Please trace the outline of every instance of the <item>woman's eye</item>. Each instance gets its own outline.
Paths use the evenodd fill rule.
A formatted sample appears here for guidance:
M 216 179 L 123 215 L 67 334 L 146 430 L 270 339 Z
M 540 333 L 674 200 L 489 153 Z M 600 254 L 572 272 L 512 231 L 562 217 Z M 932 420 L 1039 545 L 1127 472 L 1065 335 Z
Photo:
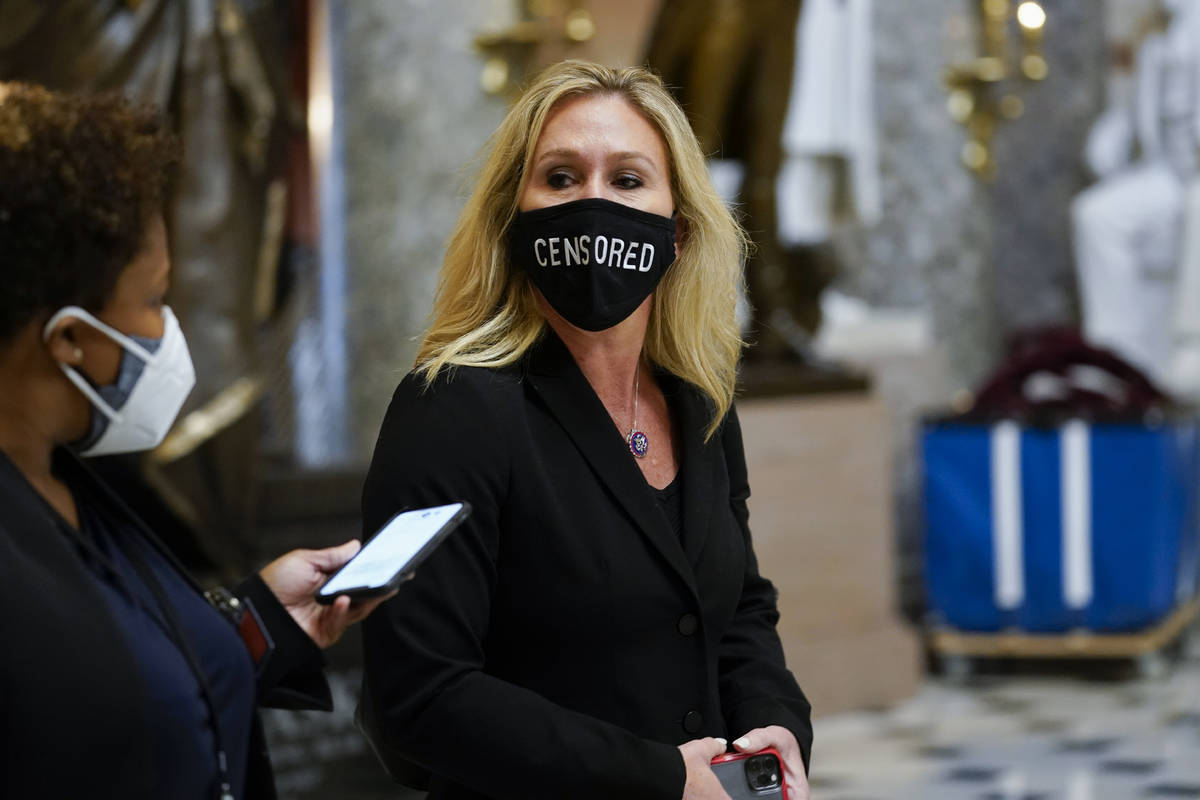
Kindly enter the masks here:
M 564 172 L 556 172 L 549 175 L 547 179 L 547 183 L 551 188 L 558 189 L 566 188 L 566 187 L 570 182 L 570 176 Z
M 620 175 L 615 181 L 616 185 L 623 189 L 635 189 L 640 187 L 644 184 L 638 176 L 630 175 Z

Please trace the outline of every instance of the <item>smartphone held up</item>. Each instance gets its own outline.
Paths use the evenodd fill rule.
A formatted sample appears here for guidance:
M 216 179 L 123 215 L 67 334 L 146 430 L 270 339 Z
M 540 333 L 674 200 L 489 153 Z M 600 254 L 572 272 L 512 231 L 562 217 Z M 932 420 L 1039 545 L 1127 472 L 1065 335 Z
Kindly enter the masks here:
M 394 516 L 363 546 L 361 550 L 325 583 L 316 594 L 317 601 L 328 605 L 342 595 L 357 599 L 375 597 L 391 592 L 410 576 L 450 533 L 470 515 L 469 503 L 459 502 L 435 507 L 403 511 Z

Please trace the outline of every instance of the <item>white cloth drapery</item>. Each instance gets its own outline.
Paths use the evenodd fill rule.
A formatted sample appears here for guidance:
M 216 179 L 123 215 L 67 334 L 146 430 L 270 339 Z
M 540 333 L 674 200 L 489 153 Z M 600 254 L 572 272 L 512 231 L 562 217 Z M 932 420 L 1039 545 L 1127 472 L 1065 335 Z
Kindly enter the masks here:
M 785 244 L 822 241 L 830 237 L 835 220 L 847 214 L 870 226 L 881 217 L 881 196 L 874 108 L 872 0 L 805 0 L 797 25 L 793 78 L 783 135 L 785 159 L 776 183 L 779 239 Z

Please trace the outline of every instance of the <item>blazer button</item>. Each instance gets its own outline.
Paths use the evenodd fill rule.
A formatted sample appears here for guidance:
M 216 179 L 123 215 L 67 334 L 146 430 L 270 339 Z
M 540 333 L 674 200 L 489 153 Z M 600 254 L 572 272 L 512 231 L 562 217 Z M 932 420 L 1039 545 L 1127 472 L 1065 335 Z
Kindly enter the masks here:
M 691 636 L 696 633 L 698 626 L 698 620 L 696 616 L 689 613 L 680 617 L 677 623 L 677 629 L 680 634 L 684 636 Z
M 703 726 L 703 716 L 698 712 L 693 710 L 688 712 L 683 718 L 682 725 L 685 731 L 690 734 L 695 734 L 699 732 Z

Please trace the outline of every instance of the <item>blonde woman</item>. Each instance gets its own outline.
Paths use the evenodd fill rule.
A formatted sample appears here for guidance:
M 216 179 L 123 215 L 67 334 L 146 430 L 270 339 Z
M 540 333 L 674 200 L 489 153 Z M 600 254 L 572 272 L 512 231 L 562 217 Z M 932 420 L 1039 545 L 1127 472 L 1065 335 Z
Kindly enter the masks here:
M 732 404 L 740 339 L 733 312 L 746 240 L 710 185 L 701 152 L 683 114 L 654 74 L 566 61 L 547 70 L 525 91 L 494 136 L 489 157 L 448 246 L 434 312 L 414 370 L 398 387 L 382 428 L 364 491 L 364 524 L 370 532 L 401 508 L 467 499 L 475 512 L 403 589 L 366 623 L 363 722 L 378 751 L 398 780 L 430 786 L 430 799 L 528 798 L 705 800 L 726 797 L 708 763 L 728 745 L 747 752 L 771 745 L 781 751 L 792 798 L 806 798 L 811 731 L 808 702 L 785 666 L 776 630 L 775 590 L 758 572 L 747 524 L 748 483 L 739 426 Z

